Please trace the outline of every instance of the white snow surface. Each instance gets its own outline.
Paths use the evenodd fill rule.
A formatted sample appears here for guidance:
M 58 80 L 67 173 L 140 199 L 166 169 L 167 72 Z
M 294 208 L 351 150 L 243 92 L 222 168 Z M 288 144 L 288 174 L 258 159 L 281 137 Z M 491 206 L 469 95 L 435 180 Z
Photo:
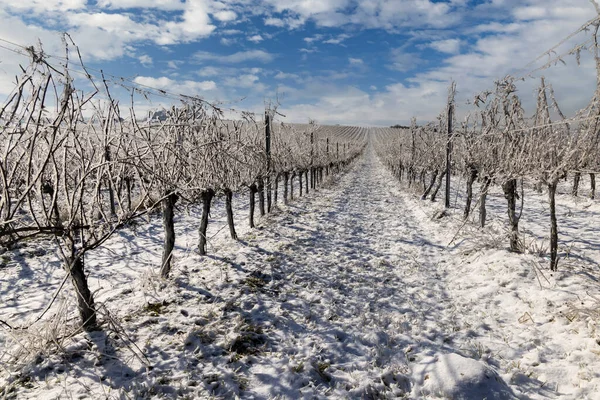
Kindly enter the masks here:
M 561 263 L 558 272 L 551 273 L 543 250 L 550 230 L 546 196 L 526 190 L 521 230 L 529 252 L 518 254 L 507 251 L 505 200 L 496 188 L 488 199 L 489 226 L 481 230 L 474 221 L 462 222 L 461 194 L 453 191 L 453 206 L 444 218 L 437 218 L 443 205 L 421 200 L 415 192 L 393 178 L 370 149 L 344 173 L 327 180 L 326 185 L 298 199 L 296 182 L 295 200 L 259 220 L 257 229 L 246 228 L 247 198 L 236 198 L 236 219 L 240 242 L 229 239 L 221 200 L 213 206 L 208 257 L 196 254 L 200 207 L 178 208 L 176 223 L 177 240 L 172 277 L 164 282 L 157 275 L 163 243 L 160 214 L 124 229 L 85 258 L 90 282 L 100 309 L 101 331 L 71 333 L 77 319 L 69 281 L 40 322 L 34 322 L 52 299 L 65 276 L 52 240 L 28 242 L 3 254 L 0 269 L 0 319 L 21 330 L 0 326 L 0 397 L 42 399 L 200 398 L 285 399 L 313 398 L 600 399 L 600 291 L 600 203 L 562 193 L 558 196 Z

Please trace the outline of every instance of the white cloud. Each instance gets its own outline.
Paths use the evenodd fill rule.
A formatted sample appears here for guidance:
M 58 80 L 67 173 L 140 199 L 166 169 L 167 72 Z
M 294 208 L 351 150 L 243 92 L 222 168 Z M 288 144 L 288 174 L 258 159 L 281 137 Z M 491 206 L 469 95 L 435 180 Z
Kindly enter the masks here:
M 282 81 L 293 81 L 297 84 L 301 84 L 307 81 L 311 77 L 305 77 L 295 73 L 288 73 L 280 71 L 279 71 L 273 76 L 275 80 Z M 287 92 L 290 93 L 289 89 Z
M 230 55 L 223 55 L 207 52 L 198 52 L 194 54 L 194 58 L 199 61 L 215 61 L 221 63 L 233 63 L 231 64 L 253 61 L 257 61 L 263 63 L 270 63 L 276 56 L 263 50 L 250 50 L 235 53 Z
M 160 45 L 167 45 L 196 40 L 210 35 L 216 27 L 210 24 L 209 16 L 202 8 L 190 6 L 185 10 L 182 21 L 158 21 L 158 24 L 152 23 L 140 23 L 132 20 L 130 16 L 124 14 L 100 12 L 96 13 L 72 13 L 65 15 L 69 25 L 74 29 L 87 30 L 94 27 L 99 33 L 103 31 L 120 36 L 121 40 L 115 43 L 121 43 L 151 40 Z M 95 37 L 100 40 L 107 34 L 101 34 Z
M 181 61 L 173 60 L 169 60 L 167 63 L 168 68 L 173 69 L 179 69 L 178 63 L 179 64 L 181 63 Z
M 207 4 L 206 0 L 188 0 L 185 4 L 185 8 L 181 21 L 169 21 L 163 24 L 166 29 L 166 33 L 161 32 L 161 39 L 156 42 L 160 44 L 172 44 L 181 41 L 189 41 L 208 36 L 213 32 L 216 27 L 211 24 L 209 14 L 210 8 Z
M 350 57 L 348 60 L 351 65 L 364 65 L 364 61 L 362 59 L 358 58 L 354 58 Z
M 268 26 L 281 27 L 285 27 L 286 24 L 285 23 L 282 19 L 270 17 L 264 19 L 264 25 Z
M 135 83 L 157 89 L 165 90 L 172 93 L 196 96 L 202 96 L 204 92 L 208 92 L 216 90 L 217 86 L 214 81 L 200 81 L 202 82 L 188 80 L 182 81 L 176 81 L 166 77 L 157 78 L 140 76 L 134 79 Z
M 342 34 L 338 35 L 334 38 L 329 39 L 324 41 L 323 43 L 330 44 L 340 44 L 347 39 L 351 37 L 351 35 L 347 34 Z
M 184 8 L 184 4 L 179 0 L 97 0 L 97 6 L 101 8 L 116 9 L 143 8 L 148 8 L 166 10 L 180 10 Z
M 416 116 L 420 122 L 432 120 L 443 108 L 447 92 L 447 85 L 443 82 L 429 82 L 419 86 L 411 87 L 399 83 L 387 86 L 377 93 L 376 88 L 370 87 L 371 92 L 366 92 L 350 85 L 334 85 L 330 83 L 315 82 L 294 94 L 299 97 L 304 95 L 306 100 L 290 106 L 286 106 L 285 101 L 280 110 L 292 121 L 304 121 L 311 117 L 324 124 L 341 124 L 366 126 L 370 125 L 389 126 L 398 123 L 408 123 L 411 117 Z
M 303 40 L 309 44 L 314 43 L 312 42 L 320 41 L 323 39 L 324 35 L 322 34 L 316 34 L 316 35 L 309 37 L 305 37 Z
M 536 19 L 542 18 L 547 16 L 547 9 L 543 7 L 531 6 L 526 7 L 519 7 L 514 10 L 513 14 L 516 18 L 521 20 Z
M 228 86 L 233 86 L 245 88 L 249 88 L 254 86 L 259 80 L 258 76 L 251 74 L 247 74 L 232 78 L 227 78 L 224 83 Z
M 258 34 L 256 35 L 255 35 L 248 37 L 248 41 L 250 41 L 254 43 L 258 43 L 264 40 L 262 36 Z
M 27 10 L 39 14 L 46 12 L 64 12 L 64 11 L 81 9 L 86 6 L 87 0 L 2 0 L 2 6 L 15 11 L 22 11 Z
M 235 29 L 223 29 L 225 30 L 220 30 L 219 33 L 223 35 L 231 35 L 242 34 L 243 32 L 243 31 Z
M 264 19 L 264 26 L 271 26 L 278 27 L 282 28 L 285 27 L 289 29 L 296 29 L 304 25 L 306 21 L 306 19 L 302 17 L 294 18 L 289 18 L 289 17 L 281 19 L 281 18 L 268 17 Z
M 198 71 L 197 74 L 202 77 L 216 76 L 220 74 L 221 70 L 222 69 L 208 66 L 210 67 L 205 67 Z
M 335 12 L 346 7 L 351 3 L 347 0 L 265 0 L 265 3 L 272 5 L 275 10 L 280 13 L 284 11 L 290 11 L 303 16 L 308 16 L 316 14 Z
M 225 85 L 234 89 L 252 89 L 252 93 L 263 92 L 266 90 L 266 85 L 260 83 L 260 79 L 257 75 L 253 74 L 244 74 L 234 77 L 229 77 L 225 78 L 224 83 Z
M 141 55 L 143 56 L 139 56 L 138 59 L 142 65 L 146 66 L 150 66 L 153 64 L 153 60 L 150 56 L 146 55 Z
M 402 72 L 407 72 L 415 69 L 425 62 L 418 53 L 405 52 L 403 48 L 398 48 L 391 51 L 391 64 L 387 66 L 391 69 L 396 70 Z
M 297 80 L 301 79 L 299 75 L 298 74 L 290 73 L 285 73 L 280 71 L 273 77 L 276 79 L 281 80 L 290 79 Z
M 37 37 L 29 41 L 30 33 L 35 34 L 46 42 L 54 42 L 53 37 L 59 37 L 60 31 L 68 31 L 87 59 L 91 58 L 104 60 L 113 59 L 134 53 L 133 45 L 150 40 L 160 45 L 165 45 L 195 41 L 209 36 L 217 28 L 211 22 L 209 14 L 213 12 L 221 16 L 226 16 L 227 11 L 221 7 L 217 12 L 214 0 L 189 0 L 184 3 L 178 0 L 114 0 L 99 0 L 94 7 L 87 5 L 87 0 L 5 0 L 0 3 L 0 14 L 11 13 L 2 18 L 4 26 L 19 25 L 17 42 L 26 45 L 37 42 Z M 156 8 L 175 11 L 176 17 L 161 16 L 154 18 L 147 18 L 139 12 L 113 12 L 129 7 Z M 25 12 L 33 13 L 39 22 L 24 22 Z M 36 23 L 53 29 L 36 27 Z
M 11 42 L 26 44 L 30 45 L 36 43 L 38 37 L 48 37 L 43 46 L 45 51 L 52 54 L 60 54 L 61 50 L 60 37 L 49 31 L 38 27 L 32 27 L 28 30 L 26 25 L 20 20 L 5 13 L 0 8 L 0 20 L 2 20 L 2 24 L 0 24 L 0 37 Z M 2 101 L 5 101 L 4 96 L 11 92 L 15 86 L 15 75 L 20 73 L 19 64 L 26 65 L 30 57 L 17 54 L 0 47 L 0 95 L 2 95 Z M 12 46 L 2 43 L 11 49 Z
M 220 39 L 220 43 L 226 46 L 230 46 L 238 42 L 237 38 L 231 38 L 223 37 Z
M 78 27 L 82 26 L 98 28 L 107 32 L 124 34 L 137 39 L 142 37 L 145 30 L 149 31 L 149 36 L 156 36 L 156 26 L 146 26 L 135 22 L 128 16 L 121 14 L 103 13 L 105 12 L 95 13 L 81 13 L 72 13 L 67 15 L 66 17 L 70 25 L 74 27 Z
M 482 24 L 481 24 L 467 30 L 466 32 L 467 34 L 490 33 L 517 33 L 521 28 L 523 24 L 517 23 L 508 23 L 504 24 L 496 22 L 491 22 Z
M 446 27 L 456 22 L 459 17 L 455 12 L 455 8 L 465 6 L 463 1 L 454 1 L 449 4 L 427 0 L 286 0 L 262 0 L 268 4 L 278 13 L 282 14 L 286 12 L 296 16 L 296 18 L 284 18 L 270 17 L 265 20 L 266 25 L 295 29 L 304 24 L 307 20 L 312 19 L 318 26 L 329 27 L 338 27 L 349 24 L 356 24 L 368 28 L 375 28 L 392 29 L 410 26 L 423 26 Z
M 461 43 L 461 39 L 448 39 L 444 40 L 439 40 L 429 43 L 428 46 L 440 52 L 450 54 L 456 54 L 460 52 Z
M 71 29 L 70 33 L 81 51 L 84 61 L 113 59 L 125 55 L 127 47 L 127 40 L 124 36 L 117 33 L 99 29 L 92 24 Z M 18 44 L 27 46 L 37 44 L 41 39 L 45 53 L 60 56 L 64 53 L 64 46 L 62 45 L 60 32 L 54 31 L 31 24 L 26 23 L 18 17 L 7 14 L 0 9 L 0 19 L 2 23 L 0 27 L 0 37 Z M 11 63 L 9 58 L 2 56 L 2 63 L 5 68 Z M 16 66 L 23 61 L 22 57 L 19 61 L 14 60 Z
M 580 21 L 584 21 L 593 17 L 589 7 L 583 7 L 577 4 L 567 4 L 570 2 L 556 3 L 555 1 L 545 2 L 541 2 L 538 0 L 529 1 L 534 4 L 513 8 L 512 15 L 518 20 L 563 19 L 579 19 Z
M 216 19 L 220 21 L 225 22 L 233 21 L 237 19 L 237 15 L 234 11 L 228 10 L 224 10 L 222 11 L 218 11 L 212 14 L 215 18 Z
M 340 44 L 344 41 L 352 37 L 352 35 L 343 33 L 345 34 L 339 34 L 335 36 L 328 35 L 322 34 L 317 34 L 303 39 L 306 43 L 311 44 L 315 42 L 322 42 L 328 44 Z M 324 39 L 329 36 L 329 39 Z

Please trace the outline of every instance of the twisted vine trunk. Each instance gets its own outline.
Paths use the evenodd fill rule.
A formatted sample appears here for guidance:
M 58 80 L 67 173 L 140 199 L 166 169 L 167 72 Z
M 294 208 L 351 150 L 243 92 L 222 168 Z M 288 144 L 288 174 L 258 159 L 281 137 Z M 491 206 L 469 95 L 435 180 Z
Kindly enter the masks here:
M 229 189 L 225 189 L 224 191 L 226 202 L 226 209 L 227 221 L 230 233 L 230 237 L 235 240 L 238 240 L 238 237 L 235 228 L 234 218 L 232 204 L 233 192 Z
M 305 171 L 305 192 L 308 196 L 309 193 L 309 170 Z M 314 185 L 314 182 L 313 183 Z
M 467 184 L 466 201 L 463 218 L 466 219 L 470 216 L 471 208 L 473 193 L 473 183 L 475 182 L 478 173 L 476 168 L 473 166 L 469 166 L 468 169 L 469 176 L 468 174 Z
M 435 202 L 437 195 L 439 191 L 444 180 L 445 174 L 446 176 L 446 171 L 441 171 L 443 172 L 439 175 L 437 184 L 432 194 L 431 195 L 431 202 Z
M 200 226 L 199 231 L 199 243 L 198 247 L 200 255 L 206 255 L 207 253 L 206 247 L 207 241 L 207 235 L 206 237 L 207 230 L 210 211 L 211 203 L 215 193 L 213 189 L 207 189 L 202 192 L 201 196 L 203 207 Z
M 485 227 L 487 216 L 486 201 L 487 197 L 487 193 L 491 183 L 491 178 L 485 176 L 483 183 L 480 193 L 479 204 L 479 223 L 481 228 Z
M 131 196 L 132 184 L 132 178 L 128 177 L 126 177 L 125 180 L 126 191 L 127 199 L 127 208 L 130 212 L 132 209 L 132 200 Z
M 255 195 L 258 191 L 257 185 L 253 184 L 252 184 L 249 189 L 249 201 L 250 199 L 249 208 L 249 224 L 250 228 L 254 228 L 255 226 L 254 222 L 255 204 Z
M 164 235 L 165 233 L 164 240 L 162 262 L 160 272 L 161 278 L 167 278 L 171 270 L 172 254 L 175 242 L 174 217 L 174 208 L 179 196 L 172 192 L 167 192 L 164 199 L 162 201 L 163 223 Z
M 71 247 L 69 257 L 67 258 L 65 267 L 70 277 L 77 296 L 77 305 L 81 323 L 84 330 L 87 331 L 95 330 L 97 327 L 97 319 L 93 295 L 89 288 L 86 275 L 85 276 L 84 260 L 82 255 L 77 254 L 74 241 L 68 238 L 69 246 Z
M 508 204 L 508 212 L 510 231 L 510 247 L 511 251 L 519 252 L 518 240 L 519 240 L 518 230 L 518 226 L 520 217 L 516 213 L 517 187 L 517 179 L 510 179 L 502 184 L 502 188 L 506 199 Z
M 576 172 L 574 175 L 573 185 L 572 190 L 572 195 L 576 197 L 578 196 L 578 190 L 581 177 L 581 173 L 580 172 Z
M 423 194 L 421 197 L 421 200 L 425 200 L 428 196 L 434 185 L 438 174 L 438 170 L 435 170 L 432 175 L 430 183 L 426 186 Z M 425 179 L 423 176 L 423 181 L 424 183 Z
M 52 223 L 57 226 L 61 226 L 60 212 L 58 206 L 58 201 L 54 200 L 55 192 L 53 184 L 49 182 L 47 182 L 42 185 L 42 193 L 49 195 L 50 199 L 52 203 Z

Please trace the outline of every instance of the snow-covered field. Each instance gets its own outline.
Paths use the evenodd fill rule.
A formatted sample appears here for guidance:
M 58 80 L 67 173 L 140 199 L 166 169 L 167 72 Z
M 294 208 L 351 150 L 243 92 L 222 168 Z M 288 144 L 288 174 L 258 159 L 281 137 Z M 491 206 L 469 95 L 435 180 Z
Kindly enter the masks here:
M 221 204 L 216 204 L 209 232 L 209 257 L 196 254 L 198 209 L 180 209 L 176 220 L 177 238 L 173 277 L 163 282 L 156 276 L 163 239 L 159 215 L 119 232 L 101 248 L 87 255 L 86 264 L 104 323 L 102 332 L 69 334 L 75 318 L 69 282 L 41 321 L 24 330 L 0 329 L 0 398 L 219 398 L 270 399 L 324 398 L 575 399 L 600 399 L 600 289 L 600 202 L 558 195 L 561 260 L 558 273 L 550 273 L 547 259 L 536 254 L 548 247 L 549 218 L 546 196 L 527 191 L 521 226 L 529 254 L 509 253 L 505 236 L 505 201 L 496 188 L 488 199 L 490 221 L 485 230 L 461 221 L 461 194 L 455 193 L 456 205 L 445 218 L 435 218 L 442 205 L 425 201 L 391 177 L 371 149 L 342 176 L 331 179 L 326 186 L 283 207 L 259 221 L 258 229 L 247 230 L 245 199 L 237 199 L 239 243 L 229 239 Z M 1 256 L 0 278 L 0 319 L 14 326 L 29 326 L 52 300 L 64 276 L 51 241 L 28 243 Z

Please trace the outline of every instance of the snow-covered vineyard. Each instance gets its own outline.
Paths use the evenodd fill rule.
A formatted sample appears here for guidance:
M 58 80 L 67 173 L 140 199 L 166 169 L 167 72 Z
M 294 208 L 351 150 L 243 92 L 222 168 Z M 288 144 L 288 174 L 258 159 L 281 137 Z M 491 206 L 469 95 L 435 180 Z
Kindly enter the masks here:
M 453 206 L 447 216 L 439 218 L 440 205 L 423 200 L 402 185 L 386 170 L 369 145 L 362 157 L 340 175 L 326 180 L 325 186 L 284 206 L 280 204 L 253 229 L 241 228 L 236 242 L 223 232 L 227 225 L 223 206 L 215 205 L 209 232 L 209 256 L 195 253 L 199 210 L 192 207 L 176 215 L 177 238 L 171 279 L 161 280 L 156 276 L 162 245 L 160 216 L 151 216 L 141 225 L 124 228 L 86 259 L 90 284 L 103 322 L 99 331 L 74 332 L 73 295 L 65 288 L 43 320 L 31 325 L 32 319 L 42 312 L 65 277 L 50 243 L 30 242 L 3 254 L 0 319 L 29 329 L 1 329 L 2 396 L 9 398 L 362 398 L 543 399 L 547 398 L 598 399 L 600 360 L 598 263 L 600 244 L 597 223 L 600 207 L 597 201 L 574 197 L 559 188 L 562 257 L 559 272 L 550 272 L 535 247 L 546 234 L 547 197 L 526 190 L 528 208 L 523 211 L 522 230 L 531 244 L 529 254 L 515 254 L 506 249 L 505 198 L 493 189 L 488 197 L 489 224 L 482 230 L 473 222 L 462 223 L 461 195 L 453 192 Z
M 409 126 L 375 127 L 287 123 L 278 99 L 255 111 L 238 110 L 232 103 L 215 102 L 88 69 L 70 35 L 63 35 L 64 58 L 6 40 L 7 50 L 30 58 L 0 110 L 0 399 L 466 399 L 600 399 L 600 207 L 595 180 L 600 172 L 600 5 L 593 1 L 598 14 L 546 53 L 548 60 L 534 71 L 552 67 L 572 56 L 578 64 L 596 67 L 597 81 L 584 107 L 565 116 L 549 79 L 536 79 L 535 90 L 521 90 L 524 77 L 506 76 L 464 104 L 458 104 L 456 82 L 450 81 L 447 99 L 438 117 L 429 123 L 412 118 Z M 154 99 L 162 108 L 142 117 Z

